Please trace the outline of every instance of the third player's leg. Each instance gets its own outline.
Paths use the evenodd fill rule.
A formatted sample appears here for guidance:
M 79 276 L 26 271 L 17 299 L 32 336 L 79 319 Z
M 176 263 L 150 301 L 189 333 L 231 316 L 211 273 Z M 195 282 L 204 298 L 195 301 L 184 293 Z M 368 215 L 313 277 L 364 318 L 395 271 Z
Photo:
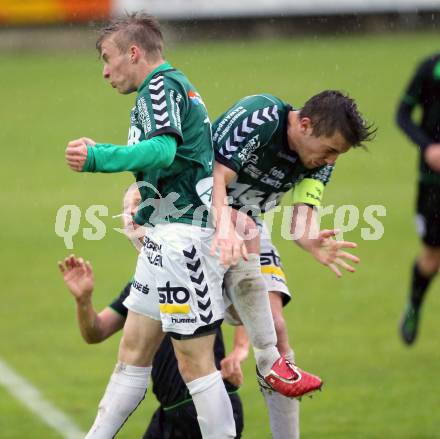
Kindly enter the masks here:
M 420 271 L 423 275 L 427 277 L 431 277 L 435 275 L 438 271 L 440 267 L 440 247 L 435 247 L 424 244 L 423 245 L 419 255 L 417 259 L 417 264 Z
M 300 435 L 299 424 L 299 401 L 262 388 L 261 391 L 265 400 L 268 409 L 272 435 L 272 439 L 299 439 Z M 288 298 L 284 293 L 276 291 L 270 291 L 269 296 L 271 307 L 277 338 L 277 348 L 282 355 L 291 362 L 294 363 L 294 353 L 289 343 L 288 329 L 283 314 L 283 297 Z
M 416 224 L 418 233 L 422 242 L 422 248 L 417 258 L 412 267 L 409 295 L 400 324 L 400 332 L 402 339 L 406 344 L 410 345 L 414 343 L 416 339 L 420 322 L 420 312 L 431 283 L 435 277 L 439 269 L 440 263 L 440 224 L 439 220 L 440 212 L 440 186 L 420 183 L 418 190 Z
M 281 355 L 285 356 L 289 354 L 292 350 L 290 346 L 289 341 L 287 326 L 284 318 L 283 311 L 283 302 L 282 293 L 275 291 L 269 291 L 269 297 L 274 324 L 277 337 L 277 347 Z

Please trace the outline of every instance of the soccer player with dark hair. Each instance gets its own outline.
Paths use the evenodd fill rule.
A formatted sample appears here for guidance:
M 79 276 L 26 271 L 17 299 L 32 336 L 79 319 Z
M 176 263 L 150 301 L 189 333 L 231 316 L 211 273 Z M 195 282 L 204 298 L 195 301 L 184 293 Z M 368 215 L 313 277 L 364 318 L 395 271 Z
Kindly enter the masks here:
M 153 392 L 160 403 L 160 406 L 154 413 L 142 439 L 202 439 L 197 419 L 197 414 L 187 388 L 181 377 L 179 372 L 170 337 L 166 335 L 154 357 L 152 370 Z M 78 325 L 83 339 L 90 344 L 99 343 L 107 339 L 123 328 L 127 315 L 128 310 L 123 303 L 130 293 L 131 281 L 124 287 L 119 296 L 115 298 L 109 306 L 97 313 L 93 307 L 92 296 L 95 285 L 93 271 L 90 263 L 71 255 L 58 264 L 65 283 L 75 300 Z M 240 363 L 246 359 L 248 351 L 248 342 L 243 326 L 238 326 L 235 333 L 233 351 L 226 357 L 221 329 L 217 327 L 214 348 L 214 354 L 217 367 L 221 372 L 233 409 L 237 434 L 237 438 L 241 437 L 243 426 L 243 411 L 238 389 L 243 380 Z
M 232 302 L 246 327 L 249 337 L 258 337 L 270 344 L 272 334 L 254 323 L 261 319 L 259 303 L 270 300 L 276 332 L 277 348 L 283 356 L 293 363 L 294 355 L 290 345 L 282 310 L 290 298 L 278 253 L 259 215 L 276 207 L 285 193 L 293 189 L 293 207 L 291 228 L 295 242 L 314 257 L 318 262 L 327 266 L 339 277 L 341 268 L 353 273 L 354 269 L 347 261 L 357 263 L 359 259 L 343 249 L 356 247 L 354 243 L 332 239 L 337 233 L 336 229 L 319 231 L 314 208 L 321 204 L 324 188 L 330 178 L 335 162 L 339 156 L 373 138 L 375 130 L 362 117 L 354 100 L 339 91 L 328 90 L 314 96 L 300 109 L 295 109 L 278 98 L 268 94 L 253 95 L 240 100 L 218 118 L 213 125 L 213 137 L 216 159 L 214 174 L 213 204 L 220 213 L 213 249 L 220 247 L 223 260 L 229 260 L 239 253 L 244 240 L 235 233 L 233 224 L 236 209 L 246 214 L 256 222 L 262 232 L 261 250 L 256 239 L 246 241 L 249 254 L 247 261 L 240 261 L 225 274 L 225 284 Z M 295 402 L 281 395 L 271 398 L 271 382 L 260 380 L 269 409 L 273 438 L 295 437 Z M 298 383 L 309 382 L 311 391 L 320 388 L 320 380 L 316 378 L 312 381 L 293 365 Z M 304 233 L 294 233 L 300 229 Z
M 400 331 L 402 339 L 408 345 L 413 344 L 417 336 L 420 318 L 420 311 L 428 289 L 431 282 L 438 272 L 440 265 L 440 54 L 434 54 L 425 59 L 419 64 L 400 101 L 397 112 L 397 124 L 417 147 L 420 153 L 417 203 L 416 208 L 416 220 L 417 230 L 421 240 L 421 249 L 413 265 L 408 301 L 400 325 Z M 416 108 L 420 108 L 422 112 L 420 121 L 416 122 L 413 114 Z

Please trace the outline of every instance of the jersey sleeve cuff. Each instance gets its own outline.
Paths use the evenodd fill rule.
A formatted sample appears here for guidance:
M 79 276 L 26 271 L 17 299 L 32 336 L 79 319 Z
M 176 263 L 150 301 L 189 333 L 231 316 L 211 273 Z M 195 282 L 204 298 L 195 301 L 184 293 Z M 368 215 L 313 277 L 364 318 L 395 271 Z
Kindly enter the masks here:
M 167 134 L 175 137 L 177 141 L 177 146 L 180 146 L 183 142 L 183 140 L 182 133 L 180 132 L 176 129 L 172 127 L 168 126 L 161 128 L 149 134 L 146 139 L 147 140 L 151 139 L 158 136 Z
M 87 155 L 86 160 L 83 167 L 82 172 L 94 172 L 95 170 L 95 158 L 93 148 L 92 146 L 87 146 Z
M 224 156 L 217 152 L 215 152 L 215 160 L 225 166 L 237 173 L 240 171 L 240 167 L 239 167 L 231 161 L 225 158 Z

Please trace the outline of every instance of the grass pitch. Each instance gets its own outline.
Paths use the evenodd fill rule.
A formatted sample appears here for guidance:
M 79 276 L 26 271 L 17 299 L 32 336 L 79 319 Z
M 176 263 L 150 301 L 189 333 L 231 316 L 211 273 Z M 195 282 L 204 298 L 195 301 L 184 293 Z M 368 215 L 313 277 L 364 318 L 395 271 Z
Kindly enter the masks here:
M 325 205 L 355 204 L 361 211 L 372 203 L 386 206 L 385 233 L 380 241 L 361 241 L 361 226 L 344 236 L 360 243 L 356 253 L 363 259 L 357 273 L 338 279 L 289 242 L 273 236 L 281 252 L 290 287 L 296 297 L 284 311 L 299 365 L 324 377 L 324 391 L 312 400 L 306 399 L 301 404 L 302 438 L 317 439 L 440 438 L 438 429 L 440 398 L 438 322 L 440 307 L 437 282 L 432 286 L 424 311 L 419 341 L 411 350 L 403 346 L 397 336 L 397 325 L 407 292 L 409 270 L 419 244 L 412 224 L 417 162 L 416 150 L 394 126 L 396 102 L 420 58 L 438 49 L 438 34 L 424 33 L 403 35 L 299 38 L 289 40 L 181 45 L 169 49 L 166 57 L 185 72 L 200 91 L 213 119 L 241 96 L 268 91 L 299 107 L 312 94 L 331 87 L 348 91 L 358 102 L 362 112 L 379 127 L 377 139 L 367 150 L 352 151 L 341 158 L 325 196 Z M 2 103 L 0 110 L 2 151 L 0 253 L 2 272 L 2 304 L 0 308 L 1 358 L 41 390 L 45 397 L 73 418 L 84 431 L 90 426 L 116 357 L 119 336 L 99 346 L 84 345 L 75 324 L 74 304 L 57 271 L 56 261 L 69 253 L 54 230 L 56 211 L 64 204 L 77 204 L 84 213 L 79 232 L 74 238 L 74 252 L 92 261 L 96 274 L 95 308 L 99 309 L 109 303 L 133 272 L 136 255 L 123 236 L 112 230 L 119 222 L 111 216 L 119 213 L 123 190 L 131 181 L 130 175 L 79 175 L 69 171 L 64 162 L 65 142 L 80 135 L 115 143 L 125 143 L 133 97 L 120 97 L 100 78 L 101 66 L 92 47 L 88 53 L 3 55 L 0 76 Z M 60 437 L 0 387 L 0 436 L 7 439 Z M 255 382 L 253 359 L 245 363 L 246 382 L 241 390 L 245 411 L 245 439 L 270 438 L 267 416 Z M 108 205 L 109 215 L 104 219 L 108 232 L 104 240 L 87 242 L 82 236 L 85 209 L 92 204 Z M 118 437 L 127 438 L 140 437 L 156 404 L 151 394 L 132 417 Z

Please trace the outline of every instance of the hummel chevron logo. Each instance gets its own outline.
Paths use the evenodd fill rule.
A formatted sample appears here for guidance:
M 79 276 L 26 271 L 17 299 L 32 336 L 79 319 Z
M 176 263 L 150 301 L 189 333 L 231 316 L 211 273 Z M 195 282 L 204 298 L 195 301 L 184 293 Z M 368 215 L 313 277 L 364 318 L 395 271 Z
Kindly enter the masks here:
M 199 277 L 191 276 L 190 277 L 193 282 L 199 285 L 203 282 L 204 278 L 204 274 L 203 271 L 201 272 Z
M 199 258 L 194 264 L 187 263 L 187 268 L 192 271 L 196 272 L 200 266 L 201 262 Z
M 208 287 L 206 284 L 205 287 L 203 290 L 198 290 L 200 289 L 195 288 L 196 293 L 199 297 L 204 298 L 208 291 Z
M 225 147 L 227 151 L 233 151 L 237 150 L 238 146 L 239 145 L 231 144 L 231 140 L 230 138 L 226 140 Z
M 163 128 L 165 126 L 170 126 L 170 122 L 167 107 L 164 85 L 163 76 L 157 76 L 151 80 L 149 85 L 149 89 L 153 111 L 153 114 L 157 129 Z
M 226 141 L 224 145 L 220 150 L 220 154 L 224 155 L 226 158 L 230 158 L 232 155 L 238 148 L 249 136 L 257 127 L 267 122 L 275 121 L 279 119 L 278 112 L 278 107 L 275 105 L 271 107 L 266 107 L 253 112 L 253 113 L 244 119 L 241 124 L 236 127 L 235 128 L 232 134 Z
M 156 76 L 151 79 L 150 84 L 154 84 L 160 82 L 163 78 L 163 76 L 161 75 L 157 76 Z
M 211 304 L 210 298 L 208 298 L 208 300 L 204 305 L 202 302 L 198 301 L 198 305 L 199 309 L 204 310 L 202 311 L 206 311 Z
M 166 123 L 162 124 L 156 124 L 156 127 L 158 130 L 164 127 L 169 127 L 170 125 L 169 119 L 168 121 L 167 119 Z
M 243 121 L 241 129 L 244 133 L 251 133 L 253 131 L 253 127 L 248 126 L 248 118 L 247 118 Z
M 154 94 L 152 92 L 151 95 L 151 100 L 154 101 L 159 101 L 163 98 L 165 97 L 165 90 L 162 88 L 159 92 Z
M 197 254 L 196 248 L 194 245 L 182 251 L 184 256 L 187 269 L 197 297 L 197 302 L 199 310 L 199 317 L 203 322 L 208 323 L 213 319 L 213 312 L 209 309 L 212 305 L 209 295 L 209 290 L 202 267 L 201 260 Z M 208 316 L 200 313 L 202 312 L 209 312 Z
M 242 134 L 240 127 L 236 127 L 234 130 L 234 143 L 241 142 L 245 139 L 245 136 L 240 135 Z
M 166 112 L 161 115 L 156 113 L 154 115 L 155 120 L 159 122 L 164 122 L 168 117 L 168 113 Z
M 159 82 L 159 83 L 154 84 L 152 83 L 149 84 L 149 89 L 151 90 L 155 90 L 155 91 L 161 88 L 163 84 Z
M 203 322 L 208 323 L 210 322 L 213 316 L 212 311 L 210 311 L 210 313 L 206 316 L 204 316 L 200 314 L 200 318 Z
M 159 111 L 165 108 L 166 108 L 166 100 L 163 100 L 163 102 L 159 104 L 159 103 L 157 104 L 153 103 L 152 105 L 153 109 Z
M 260 125 L 261 125 L 266 121 L 264 120 L 260 119 L 258 113 L 260 112 L 254 112 L 252 115 L 251 122 L 259 126 Z
M 190 259 L 194 259 L 194 257 L 196 254 L 196 247 L 195 249 L 194 245 L 190 251 L 184 250 L 183 251 L 184 256 Z

